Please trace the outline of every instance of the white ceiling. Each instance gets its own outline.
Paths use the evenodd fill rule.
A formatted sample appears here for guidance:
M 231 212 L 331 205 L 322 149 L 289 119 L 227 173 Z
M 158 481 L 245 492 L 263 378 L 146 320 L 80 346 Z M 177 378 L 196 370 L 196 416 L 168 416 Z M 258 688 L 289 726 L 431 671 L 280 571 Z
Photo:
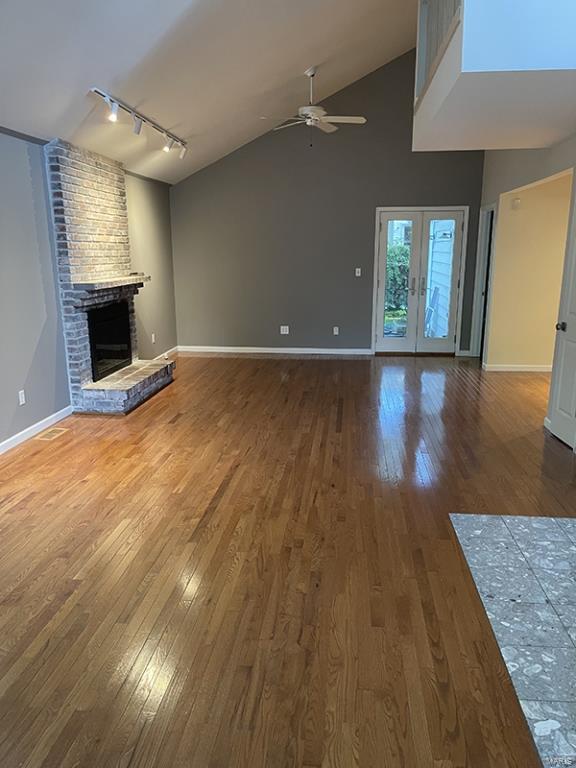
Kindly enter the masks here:
M 259 119 L 266 114 L 279 122 L 306 101 L 307 85 L 301 73 L 314 63 L 322 66 L 316 79 L 318 99 L 326 97 L 409 50 L 416 43 L 416 0 L 121 0 L 82 2 L 75 0 L 2 0 L 0 7 L 0 126 L 45 139 L 59 137 L 122 161 L 133 172 L 175 183 L 260 135 L 276 123 Z M 88 91 L 93 85 L 113 93 L 190 143 L 187 158 L 161 152 L 162 140 L 148 128 L 135 137 L 128 115 L 120 116 L 117 125 L 106 120 L 106 106 Z

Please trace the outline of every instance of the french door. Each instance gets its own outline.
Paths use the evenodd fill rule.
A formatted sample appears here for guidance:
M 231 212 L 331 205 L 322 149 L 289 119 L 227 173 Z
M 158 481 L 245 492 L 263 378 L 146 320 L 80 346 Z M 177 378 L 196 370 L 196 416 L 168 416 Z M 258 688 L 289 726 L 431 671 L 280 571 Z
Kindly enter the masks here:
M 434 211 L 408 210 L 380 213 L 377 267 L 377 285 L 375 343 L 376 351 L 411 353 L 455 353 L 459 282 L 462 256 L 464 215 L 461 209 Z

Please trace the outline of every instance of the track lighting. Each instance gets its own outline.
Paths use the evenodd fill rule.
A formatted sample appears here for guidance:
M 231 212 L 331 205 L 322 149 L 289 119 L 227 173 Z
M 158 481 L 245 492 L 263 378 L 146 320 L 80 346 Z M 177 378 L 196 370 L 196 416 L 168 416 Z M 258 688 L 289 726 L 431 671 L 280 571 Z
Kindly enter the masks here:
M 119 109 L 127 113 L 132 117 L 133 123 L 133 134 L 140 135 L 144 124 L 164 136 L 164 142 L 163 151 L 169 153 L 173 147 L 180 147 L 179 158 L 183 160 L 187 153 L 187 145 L 185 141 L 165 129 L 157 123 L 136 110 L 128 104 L 104 91 L 95 87 L 90 90 L 105 101 L 110 111 L 108 117 L 111 122 L 117 122 Z

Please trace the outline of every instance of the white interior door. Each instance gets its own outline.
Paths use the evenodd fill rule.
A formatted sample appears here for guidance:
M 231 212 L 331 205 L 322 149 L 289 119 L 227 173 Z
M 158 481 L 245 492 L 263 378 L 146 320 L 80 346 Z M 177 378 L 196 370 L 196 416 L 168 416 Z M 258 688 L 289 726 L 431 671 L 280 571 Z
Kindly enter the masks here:
M 565 262 L 556 339 L 548 414 L 545 425 L 555 436 L 573 448 L 576 442 L 576 241 L 576 226 L 573 213 L 568 234 L 569 246 Z
M 375 343 L 377 351 L 398 352 L 414 352 L 416 347 L 418 312 L 418 288 L 420 276 L 420 258 L 422 217 L 419 212 L 381 212 L 377 270 L 377 287 Z
M 460 269 L 462 256 L 463 216 L 462 211 L 436 213 L 424 212 L 423 217 L 421 267 L 420 271 L 417 351 L 422 352 L 451 353 L 455 351 L 458 308 Z
M 459 281 L 463 242 L 463 212 L 459 210 L 425 211 L 409 209 L 405 211 L 381 211 L 380 218 L 377 265 L 377 279 L 375 341 L 376 350 L 382 352 L 417 353 L 454 353 L 455 347 L 458 307 Z

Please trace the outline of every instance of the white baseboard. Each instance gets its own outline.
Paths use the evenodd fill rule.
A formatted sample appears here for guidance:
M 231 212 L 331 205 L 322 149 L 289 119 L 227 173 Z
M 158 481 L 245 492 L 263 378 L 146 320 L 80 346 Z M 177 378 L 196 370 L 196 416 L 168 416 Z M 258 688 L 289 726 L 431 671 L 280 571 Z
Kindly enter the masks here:
M 551 427 L 552 427 L 551 421 L 547 415 L 544 420 L 544 427 L 549 431 L 551 431 Z
M 479 357 L 479 355 L 478 354 L 474 354 L 471 350 L 458 350 L 454 353 L 456 357 L 467 357 L 471 358 L 475 357 Z
M 24 430 L 9 438 L 0 443 L 0 454 L 4 453 L 52 426 L 68 416 L 72 413 L 73 409 L 71 405 L 65 408 L 32 425 Z
M 483 363 L 482 367 L 485 371 L 492 372 L 500 371 L 503 372 L 552 372 L 552 365 L 534 365 L 526 364 L 528 365 L 505 364 L 489 364 Z
M 179 350 L 180 349 L 176 346 L 170 349 L 169 349 L 162 353 L 156 356 L 154 359 L 157 360 L 165 358 L 171 355 L 172 354 L 176 354 Z
M 280 347 L 235 347 L 213 346 L 195 346 L 179 345 L 176 351 L 184 353 L 195 353 L 195 352 L 235 354 L 239 355 L 250 354 L 267 354 L 304 355 L 332 355 L 336 356 L 357 355 L 373 356 L 374 352 L 371 348 L 357 348 L 349 349 L 327 348 L 316 348 L 300 347 L 296 348 Z

